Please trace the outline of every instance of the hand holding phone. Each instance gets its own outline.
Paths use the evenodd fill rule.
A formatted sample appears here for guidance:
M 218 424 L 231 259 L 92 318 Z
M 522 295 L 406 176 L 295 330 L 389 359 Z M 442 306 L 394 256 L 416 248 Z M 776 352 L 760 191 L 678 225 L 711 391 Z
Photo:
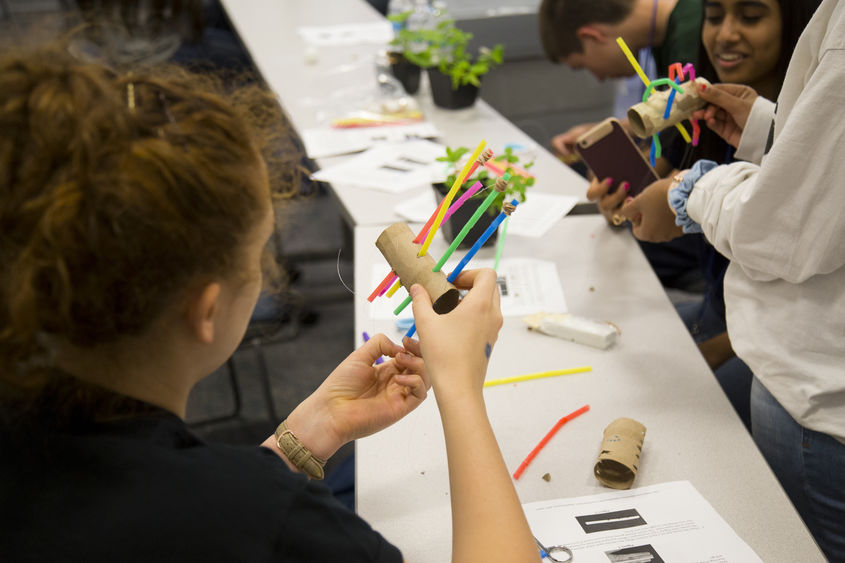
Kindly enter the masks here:
M 628 194 L 633 197 L 637 195 L 646 187 L 659 178 L 640 150 L 616 118 L 611 117 L 601 122 L 577 139 L 575 149 L 598 180 L 612 177 L 613 183 L 607 193 L 614 193 L 620 184 L 627 181 L 631 185 Z

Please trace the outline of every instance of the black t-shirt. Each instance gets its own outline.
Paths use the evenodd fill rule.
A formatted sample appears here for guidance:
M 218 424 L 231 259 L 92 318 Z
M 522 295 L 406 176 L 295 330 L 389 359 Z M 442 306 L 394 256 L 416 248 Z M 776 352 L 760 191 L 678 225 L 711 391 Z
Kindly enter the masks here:
M 173 561 L 321 561 L 402 562 L 401 554 L 365 522 L 336 501 L 326 487 L 290 471 L 280 458 L 265 448 L 206 444 L 191 433 L 181 418 L 147 404 L 130 415 L 94 423 L 84 420 L 56 426 L 48 431 L 5 424 L 0 429 L 0 559 L 6 561 L 139 561 L 148 562 Z

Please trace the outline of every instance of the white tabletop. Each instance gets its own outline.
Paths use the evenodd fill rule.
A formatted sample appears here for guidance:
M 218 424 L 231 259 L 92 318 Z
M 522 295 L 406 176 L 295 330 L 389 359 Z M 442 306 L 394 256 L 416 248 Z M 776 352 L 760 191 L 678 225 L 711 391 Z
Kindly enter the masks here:
M 375 22 L 383 19 L 363 0 L 320 2 L 309 0 L 222 0 L 226 11 L 262 75 L 276 93 L 298 131 L 325 124 L 325 117 L 338 93 L 375 83 L 375 52 L 385 47 L 377 44 L 310 48 L 296 30 L 302 26 L 309 26 Z M 433 106 L 425 77 L 420 92 L 415 96 L 426 118 L 443 134 L 437 141 L 447 145 L 474 148 L 483 138 L 497 154 L 508 144 L 536 147 L 536 161 L 531 171 L 538 179 L 532 191 L 573 195 L 583 200 L 587 183 L 480 98 L 473 107 L 462 110 L 444 110 Z M 391 194 L 351 186 L 335 185 L 333 191 L 350 225 L 385 225 L 401 219 L 392 211 L 396 204 L 415 196 L 418 192 Z M 340 162 L 349 157 L 320 158 L 317 163 L 324 168 Z
M 522 502 L 578 496 L 609 491 L 592 476 L 604 428 L 618 417 L 631 417 L 648 427 L 636 487 L 677 480 L 689 480 L 764 561 L 825 561 L 715 380 L 629 232 L 611 230 L 599 215 L 563 218 L 543 239 L 508 237 L 504 256 L 539 258 L 556 262 L 570 313 L 615 323 L 621 330 L 620 342 L 604 351 L 527 331 L 520 318 L 506 318 L 491 360 L 488 379 L 587 365 L 594 367 L 592 372 L 485 389 L 488 411 L 506 463 L 512 472 L 559 418 L 587 403 L 591 410 L 563 427 L 515 483 Z M 407 560 L 417 563 L 449 561 L 451 524 L 445 447 L 434 397 L 393 427 L 356 443 L 356 482 L 357 512 L 402 551 Z M 399 341 L 392 321 L 372 319 L 364 296 L 370 292 L 372 263 L 386 264 L 374 244 L 379 227 L 355 228 L 356 331 L 383 332 Z M 431 254 L 438 256 L 446 246 L 438 235 Z M 493 249 L 484 249 L 478 258 L 492 258 Z M 547 472 L 552 476 L 548 483 L 540 477 Z

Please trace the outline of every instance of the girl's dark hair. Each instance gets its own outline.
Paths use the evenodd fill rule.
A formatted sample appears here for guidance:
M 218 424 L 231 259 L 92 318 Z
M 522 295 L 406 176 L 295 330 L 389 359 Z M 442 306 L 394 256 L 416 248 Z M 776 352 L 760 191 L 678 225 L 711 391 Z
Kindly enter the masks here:
M 76 61 L 60 44 L 28 52 L 4 53 L 0 60 L 0 224 L 0 397 L 28 389 L 34 395 L 45 384 L 46 370 L 38 369 L 47 354 L 44 343 L 54 337 L 80 347 L 91 347 L 143 332 L 190 284 L 212 277 L 227 276 L 240 270 L 241 249 L 271 202 L 260 169 L 263 157 L 271 156 L 271 186 L 276 193 L 289 193 L 295 186 L 299 156 L 293 149 L 276 98 L 255 84 L 238 87 L 224 97 L 214 77 L 193 75 L 178 68 L 155 68 L 121 76 L 102 66 Z

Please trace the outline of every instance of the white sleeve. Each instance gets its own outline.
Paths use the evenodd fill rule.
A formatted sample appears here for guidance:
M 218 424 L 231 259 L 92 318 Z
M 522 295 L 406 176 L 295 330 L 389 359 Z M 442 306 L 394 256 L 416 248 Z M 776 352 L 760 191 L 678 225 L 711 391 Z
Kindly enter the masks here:
M 741 137 L 735 156 L 738 159 L 759 164 L 762 160 L 775 115 L 775 103 L 759 95 L 753 105 Z
M 743 161 L 715 168 L 697 182 L 688 199 L 687 211 L 690 217 L 700 224 L 707 239 L 723 254 L 740 267 L 754 280 L 765 281 L 778 278 L 797 284 L 814 275 L 831 273 L 845 264 L 845 120 L 841 117 L 845 99 L 845 50 L 831 50 L 825 54 L 788 115 L 762 167 Z

